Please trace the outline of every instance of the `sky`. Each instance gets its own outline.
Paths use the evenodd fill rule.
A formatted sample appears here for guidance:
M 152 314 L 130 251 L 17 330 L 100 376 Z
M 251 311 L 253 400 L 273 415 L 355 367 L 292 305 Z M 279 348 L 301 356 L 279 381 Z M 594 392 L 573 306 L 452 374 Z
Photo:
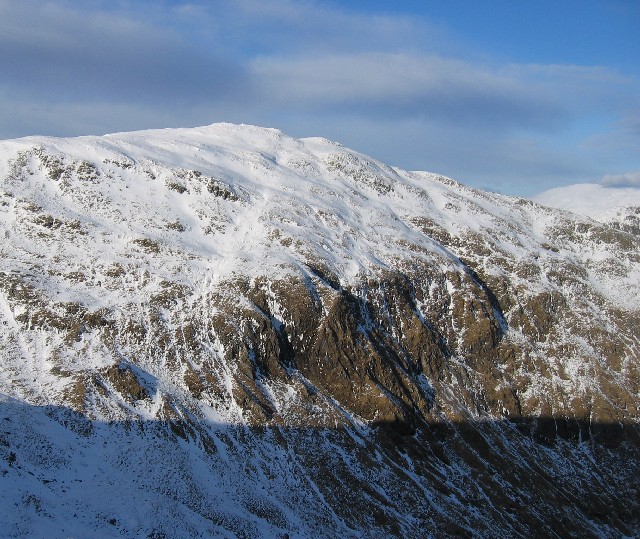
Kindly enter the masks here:
M 0 0 L 0 139 L 37 135 L 74 136 L 155 128 L 200 126 L 222 121 L 274 127 L 294 137 L 323 136 L 394 166 L 440 173 L 476 187 L 526 197 L 553 187 L 586 182 L 618 187 L 640 186 L 640 1 L 636 0 L 315 0 L 212 0 L 190 1 L 148 0 Z

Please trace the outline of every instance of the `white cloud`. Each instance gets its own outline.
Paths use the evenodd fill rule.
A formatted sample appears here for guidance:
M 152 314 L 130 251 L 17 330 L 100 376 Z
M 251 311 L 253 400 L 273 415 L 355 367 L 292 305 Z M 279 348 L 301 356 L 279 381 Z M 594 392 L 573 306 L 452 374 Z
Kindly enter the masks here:
M 420 56 L 401 53 L 365 53 L 352 54 L 334 54 L 317 57 L 268 57 L 258 58 L 253 64 L 254 71 L 268 84 L 273 95 L 288 101 L 293 98 L 300 101 L 312 101 L 321 103 L 358 102 L 379 102 L 389 100 L 414 100 L 426 95 L 438 95 L 464 88 L 465 92 L 474 85 L 479 93 L 488 86 L 497 86 L 496 78 L 461 61 L 433 56 Z
M 601 183 L 606 186 L 613 187 L 640 187 L 640 171 L 633 172 L 628 172 L 620 174 L 607 174 L 602 178 Z

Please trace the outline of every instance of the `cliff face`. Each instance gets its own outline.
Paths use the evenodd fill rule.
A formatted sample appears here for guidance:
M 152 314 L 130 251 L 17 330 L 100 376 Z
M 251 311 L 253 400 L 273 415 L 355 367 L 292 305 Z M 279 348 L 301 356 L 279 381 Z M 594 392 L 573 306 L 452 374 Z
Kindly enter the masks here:
M 54 529 L 57 535 L 180 537 L 337 537 L 559 536 L 614 537 L 638 533 L 640 363 L 638 358 L 640 239 L 626 221 L 601 223 L 523 200 L 477 191 L 440 176 L 396 170 L 323 139 L 293 140 L 276 131 L 244 126 L 217 125 L 199 129 L 158 131 L 75 139 L 28 139 L 0 142 L 0 220 L 2 228 L 0 282 L 2 478 L 10 502 L 0 512 L 3 528 L 20 537 Z

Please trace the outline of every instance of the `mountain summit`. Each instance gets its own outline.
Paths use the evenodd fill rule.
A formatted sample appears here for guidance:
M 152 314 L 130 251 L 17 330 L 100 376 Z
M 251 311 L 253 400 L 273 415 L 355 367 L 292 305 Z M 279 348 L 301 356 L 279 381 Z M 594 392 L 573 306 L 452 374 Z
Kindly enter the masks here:
M 0 472 L 0 528 L 11 537 L 416 537 L 629 537 L 640 532 L 640 361 L 640 237 L 637 231 L 510 197 L 479 191 L 439 175 L 395 169 L 326 139 L 294 139 L 272 129 L 216 123 L 211 126 L 64 139 L 34 137 L 0 142 Z

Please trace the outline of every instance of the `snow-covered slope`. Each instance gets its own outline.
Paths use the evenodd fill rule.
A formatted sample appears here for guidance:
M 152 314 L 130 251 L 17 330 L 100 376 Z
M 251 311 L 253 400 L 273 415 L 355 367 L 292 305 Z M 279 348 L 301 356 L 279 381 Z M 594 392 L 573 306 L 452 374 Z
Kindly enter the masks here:
M 195 129 L 151 131 L 72 139 L 32 138 L 0 142 L 0 394 L 5 427 L 0 446 L 5 458 L 0 484 L 9 501 L 0 511 L 1 526 L 15 536 L 320 537 L 524 536 L 542 528 L 551 535 L 577 529 L 588 537 L 632 533 L 639 520 L 626 514 L 638 482 L 612 487 L 629 473 L 623 464 L 636 457 L 639 395 L 638 337 L 640 239 L 632 231 L 519 199 L 473 190 L 443 176 L 395 169 L 324 139 L 293 139 L 273 129 L 219 124 Z M 565 502 L 559 513 L 553 498 L 540 499 L 549 488 Z

